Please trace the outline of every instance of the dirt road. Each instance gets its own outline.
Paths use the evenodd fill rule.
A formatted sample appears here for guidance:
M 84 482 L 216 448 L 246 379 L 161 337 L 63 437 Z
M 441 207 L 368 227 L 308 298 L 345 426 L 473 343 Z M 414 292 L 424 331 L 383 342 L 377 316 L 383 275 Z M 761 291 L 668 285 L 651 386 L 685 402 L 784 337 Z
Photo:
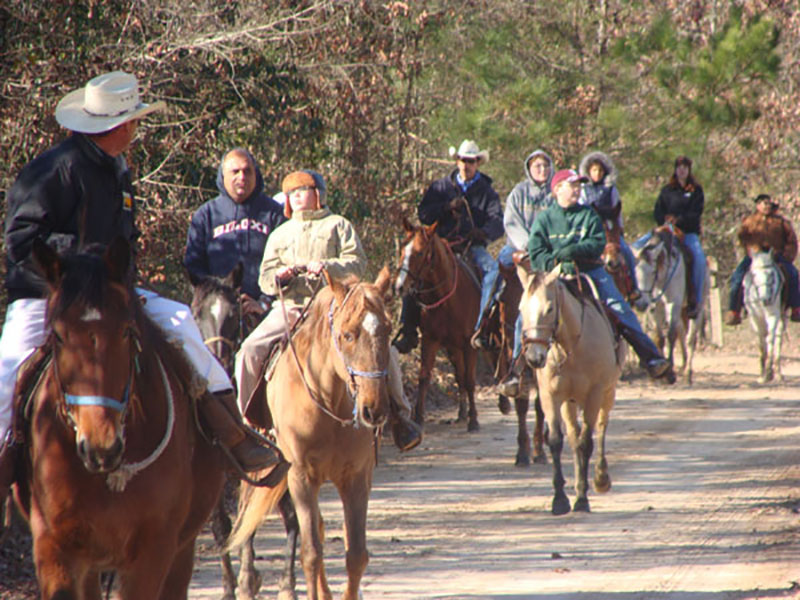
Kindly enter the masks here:
M 552 493 L 550 464 L 522 468 L 514 467 L 516 418 L 499 414 L 495 395 L 484 389 L 479 400 L 481 432 L 467 435 L 465 427 L 448 422 L 456 410 L 450 405 L 430 412 L 422 447 L 400 456 L 388 442 L 383 448 L 370 502 L 368 541 L 371 560 L 361 587 L 366 599 L 731 600 L 800 597 L 800 350 L 788 347 L 783 385 L 755 386 L 756 362 L 751 346 L 736 354 L 728 347 L 723 351 L 705 350 L 697 357 L 694 386 L 659 387 L 641 379 L 620 385 L 609 429 L 607 446 L 613 487 L 605 496 L 590 492 L 591 513 L 553 517 L 549 511 Z M 345 579 L 340 503 L 329 486 L 322 509 L 327 528 L 326 567 L 337 596 Z M 262 525 L 257 547 L 264 582 L 262 598 L 274 597 L 283 544 L 282 525 L 274 519 Z M 219 598 L 219 569 L 206 534 L 197 561 L 190 598 Z M 572 460 L 570 451 L 565 455 L 570 497 L 574 500 Z M 297 591 L 306 592 L 301 572 Z

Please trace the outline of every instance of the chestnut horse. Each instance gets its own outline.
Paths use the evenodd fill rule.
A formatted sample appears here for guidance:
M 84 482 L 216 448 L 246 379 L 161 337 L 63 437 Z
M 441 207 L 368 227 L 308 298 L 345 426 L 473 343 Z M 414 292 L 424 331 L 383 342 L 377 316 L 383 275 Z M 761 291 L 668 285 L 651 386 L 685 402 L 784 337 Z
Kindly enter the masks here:
M 616 346 L 612 326 L 599 303 L 587 298 L 576 298 L 560 278 L 560 265 L 551 272 L 528 274 L 524 267 L 517 268 L 524 290 L 520 306 L 523 316 L 524 350 L 527 362 L 535 368 L 541 402 L 548 428 L 547 442 L 551 452 L 554 472 L 554 497 L 552 503 L 552 514 L 559 515 L 570 512 L 570 504 L 564 489 L 565 481 L 560 463 L 563 444 L 562 420 L 574 454 L 576 499 L 572 510 L 589 512 L 590 507 L 587 495 L 589 462 L 594 447 L 593 434 L 598 429 L 599 459 L 595 465 L 594 487 L 597 492 L 606 492 L 611 486 L 605 454 L 605 438 L 610 412 L 613 406 L 624 350 Z M 581 411 L 582 423 L 577 422 Z
M 375 284 L 354 281 L 336 282 L 325 273 L 328 285 L 321 289 L 310 304 L 308 314 L 277 361 L 273 374 L 267 385 L 267 400 L 276 431 L 278 445 L 292 465 L 281 484 L 271 489 L 243 485 L 239 512 L 229 547 L 241 545 L 254 533 L 264 516 L 272 512 L 287 486 L 295 503 L 301 534 L 301 558 L 310 600 L 331 598 L 323 564 L 324 527 L 318 501 L 319 490 L 325 481 L 332 481 L 343 503 L 347 577 L 344 600 L 359 599 L 360 582 L 368 561 L 366 542 L 367 509 L 380 429 L 389 415 L 387 379 L 391 322 L 382 300 L 390 284 L 389 270 L 384 268 Z
M 459 391 L 458 421 L 468 420 L 467 431 L 479 431 L 479 425 L 474 395 L 477 352 L 470 343 L 480 304 L 480 286 L 473 280 L 465 263 L 458 259 L 446 241 L 435 234 L 436 224 L 416 227 L 404 219 L 403 224 L 406 234 L 394 287 L 398 295 L 411 294 L 422 307 L 420 329 L 422 336 L 418 394 L 414 417 L 418 424 L 424 424 L 425 400 L 438 350 L 444 346 L 454 368 Z M 465 393 L 468 401 L 468 410 L 464 398 Z
M 194 286 L 191 306 L 192 312 L 205 343 L 225 369 L 229 376 L 233 376 L 234 358 L 241 343 L 252 328 L 249 320 L 243 316 L 240 301 L 243 264 L 239 262 L 226 277 L 205 277 Z M 223 493 L 212 514 L 211 527 L 215 541 L 219 549 L 223 583 L 223 600 L 237 600 L 236 590 L 238 585 L 238 600 L 248 600 L 256 598 L 261 585 L 261 576 L 255 567 L 254 537 L 241 547 L 239 576 L 237 581 L 230 555 L 225 546 L 232 529 L 227 500 L 236 494 L 235 481 L 229 478 Z M 279 582 L 279 589 L 291 593 L 295 586 L 294 560 L 299 529 L 293 503 L 287 491 L 279 502 L 279 509 L 287 534 L 287 542 L 284 569 Z
M 47 314 L 49 361 L 19 416 L 22 420 L 17 426 L 25 441 L 25 472 L 16 485 L 16 500 L 31 525 L 34 558 L 42 599 L 101 598 L 100 573 L 115 571 L 121 599 L 185 599 L 192 574 L 195 539 L 219 497 L 223 482 L 222 456 L 198 430 L 191 398 L 206 391 L 180 349 L 168 342 L 163 332 L 147 319 L 129 282 L 130 245 L 120 237 L 101 255 L 88 252 L 64 258 L 38 239 L 33 245 L 33 256 L 49 286 Z

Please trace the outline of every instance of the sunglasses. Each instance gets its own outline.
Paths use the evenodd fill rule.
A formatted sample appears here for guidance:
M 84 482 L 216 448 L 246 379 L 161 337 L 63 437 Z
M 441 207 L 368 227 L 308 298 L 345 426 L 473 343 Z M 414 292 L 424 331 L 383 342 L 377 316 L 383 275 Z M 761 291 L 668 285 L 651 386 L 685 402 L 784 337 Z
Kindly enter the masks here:
M 464 158 L 460 157 L 459 160 L 464 163 L 467 164 L 473 164 L 477 162 L 477 159 L 475 158 Z

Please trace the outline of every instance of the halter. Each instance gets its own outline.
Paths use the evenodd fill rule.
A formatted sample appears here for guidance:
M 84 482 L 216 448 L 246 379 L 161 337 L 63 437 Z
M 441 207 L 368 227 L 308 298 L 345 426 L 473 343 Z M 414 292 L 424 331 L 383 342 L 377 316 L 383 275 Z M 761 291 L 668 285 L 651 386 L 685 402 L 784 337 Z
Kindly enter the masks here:
M 658 276 L 657 270 L 653 279 L 653 283 L 649 290 L 645 291 L 646 295 L 651 298 L 650 302 L 652 306 L 661 299 L 664 295 L 668 286 L 676 272 L 680 262 L 678 259 L 672 261 L 672 252 L 667 250 L 665 243 L 661 240 L 658 242 L 663 246 L 667 256 L 667 269 L 672 265 L 658 295 L 654 296 L 652 294 L 656 287 Z M 653 246 L 649 248 L 656 248 L 657 244 Z M 677 252 L 681 252 L 679 248 Z
M 554 305 L 554 316 L 552 324 L 540 325 L 534 326 L 526 329 L 524 333 L 532 330 L 535 331 L 550 329 L 549 337 L 528 337 L 524 335 L 523 338 L 527 343 L 537 343 L 542 345 L 549 349 L 555 339 L 556 335 L 561 323 L 560 315 L 561 309 L 558 294 L 559 292 L 557 287 L 556 290 Z
M 749 277 L 753 285 L 748 290 L 749 294 L 754 293 L 756 300 L 765 304 L 772 304 L 776 299 L 780 293 L 785 282 L 783 272 L 774 261 L 766 264 L 755 264 L 754 260 L 750 268 Z M 760 271 L 766 274 L 766 281 L 756 281 L 755 272 Z

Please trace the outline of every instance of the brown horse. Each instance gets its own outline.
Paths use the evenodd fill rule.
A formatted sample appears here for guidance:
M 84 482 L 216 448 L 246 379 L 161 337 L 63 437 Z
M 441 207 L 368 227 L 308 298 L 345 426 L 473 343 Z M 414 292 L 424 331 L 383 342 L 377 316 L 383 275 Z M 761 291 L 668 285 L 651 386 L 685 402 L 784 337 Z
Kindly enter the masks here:
M 318 502 L 319 491 L 323 483 L 330 480 L 338 490 L 344 509 L 345 548 L 348 579 L 344 600 L 354 600 L 359 597 L 360 582 L 368 561 L 366 542 L 366 517 L 380 427 L 384 424 L 389 414 L 387 382 L 391 322 L 382 300 L 390 284 L 389 270 L 385 267 L 375 284 L 353 281 L 335 282 L 325 273 L 328 284 L 312 300 L 307 318 L 296 331 L 289 346 L 279 358 L 267 387 L 267 400 L 277 434 L 278 445 L 292 465 L 282 484 L 272 489 L 245 486 L 230 546 L 239 546 L 255 531 L 264 516 L 272 512 L 287 486 L 295 503 L 301 531 L 301 558 L 310 599 L 331 598 L 323 564 L 324 529 Z
M 191 305 L 192 313 L 205 343 L 227 372 L 229 376 L 233 375 L 234 357 L 242 341 L 253 328 L 248 318 L 244 316 L 240 302 L 243 268 L 242 263 L 238 263 L 226 277 L 205 277 L 194 286 Z M 256 598 L 261 585 L 261 575 L 255 567 L 255 555 L 253 535 L 241 549 L 238 581 L 230 555 L 225 547 L 232 528 L 227 509 L 234 501 L 238 488 L 238 481 L 228 478 L 224 491 L 211 516 L 211 527 L 213 535 L 219 549 L 223 584 L 223 600 L 236 600 L 238 587 L 238 600 L 247 600 Z M 279 509 L 287 534 L 287 542 L 284 566 L 278 585 L 280 590 L 294 590 L 295 584 L 294 560 L 299 529 L 293 503 L 287 491 L 279 502 Z
M 605 493 L 611 486 L 605 454 L 605 437 L 609 415 L 614 403 L 616 384 L 619 377 L 623 351 L 616 347 L 612 326 L 597 302 L 584 298 L 576 298 L 559 277 L 560 267 L 548 274 L 535 273 L 531 276 L 521 266 L 518 270 L 524 289 L 521 305 L 526 359 L 536 370 L 540 397 L 548 428 L 547 440 L 553 461 L 555 494 L 552 504 L 552 514 L 561 515 L 570 511 L 569 501 L 564 491 L 565 482 L 562 471 L 561 456 L 563 445 L 562 420 L 565 425 L 568 438 L 574 452 L 576 501 L 572 510 L 588 512 L 587 482 L 589 461 L 593 450 L 593 434 L 597 427 L 600 457 L 595 467 L 594 483 L 596 491 Z M 582 424 L 578 423 L 579 410 L 582 414 Z
M 630 301 L 631 294 L 634 290 L 633 281 L 629 271 L 628 264 L 623 253 L 621 242 L 622 231 L 618 224 L 615 220 L 603 219 L 603 225 L 606 236 L 606 244 L 603 252 L 601 256 L 606 270 L 611 276 L 617 288 L 626 299 Z
M 424 422 L 425 401 L 437 352 L 442 346 L 446 349 L 454 369 L 459 391 L 458 421 L 468 420 L 467 431 L 479 431 L 479 426 L 474 396 L 477 353 L 470 343 L 480 304 L 480 286 L 472 281 L 466 263 L 457 258 L 445 240 L 435 234 L 436 225 L 414 227 L 405 218 L 403 224 L 406 234 L 398 269 L 399 273 L 394 285 L 397 295 L 411 294 L 422 307 L 420 326 L 422 337 L 418 395 L 414 418 L 421 426 Z M 468 410 L 464 398 L 465 393 L 468 400 Z
M 497 302 L 492 305 L 488 315 L 486 327 L 490 344 L 488 352 L 495 367 L 494 378 L 500 382 L 508 375 L 511 368 L 514 340 L 514 331 L 519 311 L 519 305 L 523 290 L 514 266 L 506 266 L 500 263 L 499 268 L 504 287 Z M 532 454 L 534 463 L 546 462 L 543 446 L 544 437 L 543 428 L 544 420 L 535 380 L 535 375 L 527 368 L 523 368 L 520 378 L 522 384 L 514 399 L 514 405 L 518 424 L 517 441 L 518 445 L 515 461 L 515 466 L 530 466 Z M 527 416 L 531 402 L 533 398 L 535 420 L 533 434 L 533 447 L 527 426 Z M 501 393 L 498 399 L 499 410 L 504 414 L 509 414 L 511 409 L 509 398 Z
M 20 416 L 17 431 L 25 437 L 25 472 L 16 485 L 16 500 L 30 523 L 37 577 L 43 599 L 79 598 L 100 599 L 100 572 L 115 571 L 121 599 L 161 598 L 167 600 L 186 598 L 192 573 L 195 539 L 216 502 L 223 483 L 222 455 L 198 431 L 190 397 L 205 390 L 180 350 L 168 342 L 163 332 L 146 318 L 128 280 L 130 253 L 128 243 L 119 237 L 103 255 L 88 252 L 63 259 L 41 241 L 34 242 L 33 255 L 51 289 L 47 300 L 48 347 L 51 357 Z

